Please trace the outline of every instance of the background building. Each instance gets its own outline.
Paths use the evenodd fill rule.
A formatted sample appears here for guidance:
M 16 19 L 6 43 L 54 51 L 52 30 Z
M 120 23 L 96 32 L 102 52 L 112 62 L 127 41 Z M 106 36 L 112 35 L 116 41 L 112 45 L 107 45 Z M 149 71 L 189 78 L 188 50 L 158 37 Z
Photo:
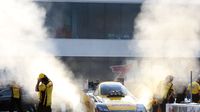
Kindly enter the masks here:
M 117 65 L 121 65 L 125 63 L 125 60 L 134 58 L 136 54 L 132 54 L 129 45 L 130 40 L 134 38 L 134 20 L 137 16 L 140 11 L 142 0 L 36 0 L 36 2 L 47 10 L 46 16 L 45 25 L 48 29 L 50 35 L 57 47 L 56 56 L 66 63 L 69 68 L 74 72 L 75 76 L 79 77 L 81 76 L 87 78 L 112 79 L 114 78 L 114 74 L 110 68 L 110 66 Z

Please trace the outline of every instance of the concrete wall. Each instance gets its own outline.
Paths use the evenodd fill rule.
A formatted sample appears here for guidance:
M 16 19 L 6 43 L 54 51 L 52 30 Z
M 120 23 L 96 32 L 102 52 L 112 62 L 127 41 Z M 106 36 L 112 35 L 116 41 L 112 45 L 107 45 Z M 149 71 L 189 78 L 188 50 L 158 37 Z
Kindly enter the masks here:
M 77 57 L 156 57 L 157 58 L 162 57 L 164 51 L 160 50 L 159 49 L 166 48 L 172 45 L 169 41 L 169 43 L 161 44 L 164 42 L 159 42 L 159 40 L 123 40 L 115 39 L 111 40 L 107 39 L 47 39 L 49 40 L 44 43 L 48 44 L 46 42 L 52 43 L 55 49 L 53 50 L 49 50 L 56 56 L 62 56 Z M 178 53 L 173 54 L 173 57 L 182 58 L 186 58 L 189 56 L 185 55 L 185 52 L 183 51 L 177 51 Z M 185 45 L 189 44 L 192 45 L 192 44 L 196 45 L 197 43 L 196 41 L 184 40 L 182 40 L 181 44 Z M 158 49 L 156 56 L 155 55 L 155 53 L 149 55 L 145 55 L 140 52 L 145 52 L 145 50 L 148 50 L 148 52 L 156 52 L 154 51 Z M 193 57 L 200 57 L 200 54 L 198 50 L 196 50 Z M 138 51 L 138 43 L 142 43 L 143 45 L 142 50 Z M 181 40 L 174 40 L 173 43 L 177 43 L 176 41 L 180 42 Z M 43 43 L 41 48 L 45 47 Z M 151 45 L 154 44 L 154 46 Z M 49 48 L 44 48 L 47 49 Z
M 62 39 L 48 38 L 50 39 L 40 40 L 18 40 L 17 44 L 11 46 L 11 48 L 7 49 L 1 49 L 0 56 L 11 56 L 15 55 L 19 56 L 24 55 L 29 55 L 31 56 L 35 54 L 31 54 L 34 49 L 30 46 L 35 46 L 42 51 L 53 54 L 53 55 L 61 57 L 63 56 L 68 57 L 123 57 L 127 58 L 131 57 L 154 57 L 158 58 L 163 57 L 163 52 L 165 52 L 165 50 L 160 50 L 163 48 L 168 48 L 166 47 L 173 45 L 169 43 L 161 44 L 164 42 L 159 42 L 159 40 L 134 40 L 106 39 Z M 191 58 L 190 56 L 185 55 L 185 54 L 184 50 L 177 50 L 178 53 L 176 55 L 176 50 L 172 51 L 175 52 L 172 57 L 179 58 Z M 187 44 L 191 45 L 195 45 L 199 42 L 195 41 L 183 40 L 181 46 L 186 46 Z M 199 49 L 195 49 L 194 56 L 191 57 L 200 57 Z M 138 50 L 138 43 L 142 43 L 143 45 L 142 50 Z M 2 43 L 8 43 L 10 42 L 0 41 L 0 46 L 5 44 Z M 142 52 L 146 52 L 146 50 L 148 51 L 149 55 L 145 54 L 146 55 L 142 54 Z M 178 49 L 179 48 L 179 44 L 174 46 Z M 175 41 L 181 41 L 179 40 L 174 40 L 173 43 L 178 43 Z M 154 52 L 151 56 L 150 52 Z M 156 53 L 155 55 L 155 51 L 156 49 Z

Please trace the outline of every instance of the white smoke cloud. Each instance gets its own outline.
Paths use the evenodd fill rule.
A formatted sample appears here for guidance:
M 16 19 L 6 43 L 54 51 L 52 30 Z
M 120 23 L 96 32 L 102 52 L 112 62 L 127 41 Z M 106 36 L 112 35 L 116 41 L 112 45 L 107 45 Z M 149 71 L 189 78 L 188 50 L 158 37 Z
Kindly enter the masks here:
M 5 84 L 11 82 L 9 81 L 15 80 L 20 83 L 23 87 L 32 97 L 36 97 L 36 94 L 34 90 L 37 79 L 39 73 L 44 73 L 52 80 L 54 85 L 53 96 L 53 106 L 58 106 L 65 103 L 73 107 L 75 112 L 83 111 L 80 104 L 80 97 L 78 87 L 73 79 L 73 73 L 63 64 L 58 59 L 57 60 L 51 52 L 55 50 L 52 42 L 48 40 L 48 34 L 46 28 L 43 26 L 45 18 L 45 10 L 42 8 L 37 6 L 33 1 L 29 0 L 5 0 L 1 1 L 0 8 L 0 40 L 1 38 L 0 47 L 0 69 L 6 69 L 8 74 L 2 73 L 0 81 Z
M 142 5 L 141 12 L 138 16 L 135 22 L 135 34 L 134 36 L 137 41 L 137 51 L 142 58 L 138 59 L 137 64 L 138 65 L 128 76 L 128 83 L 134 84 L 132 83 L 138 84 L 133 87 L 129 86 L 143 101 L 144 104 L 147 104 L 149 99 L 153 96 L 160 81 L 164 79 L 168 75 L 172 75 L 175 77 L 175 81 L 179 79 L 183 81 L 186 85 L 189 80 L 190 71 L 192 70 L 196 76 L 199 71 L 199 65 L 197 57 L 199 52 L 200 45 L 199 41 L 200 23 L 200 15 L 197 13 L 200 9 L 200 4 L 194 4 L 198 1 L 194 0 L 187 1 L 189 0 L 146 0 Z M 133 44 L 129 46 L 132 50 L 134 45 Z M 135 76 L 131 75 L 134 74 Z

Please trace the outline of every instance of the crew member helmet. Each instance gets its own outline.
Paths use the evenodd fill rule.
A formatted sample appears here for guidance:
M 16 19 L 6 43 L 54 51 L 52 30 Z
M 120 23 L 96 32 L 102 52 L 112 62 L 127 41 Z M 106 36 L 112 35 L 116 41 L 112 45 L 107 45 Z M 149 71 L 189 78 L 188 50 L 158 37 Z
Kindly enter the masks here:
M 44 73 L 40 73 L 39 75 L 39 79 L 42 79 L 46 77 Z

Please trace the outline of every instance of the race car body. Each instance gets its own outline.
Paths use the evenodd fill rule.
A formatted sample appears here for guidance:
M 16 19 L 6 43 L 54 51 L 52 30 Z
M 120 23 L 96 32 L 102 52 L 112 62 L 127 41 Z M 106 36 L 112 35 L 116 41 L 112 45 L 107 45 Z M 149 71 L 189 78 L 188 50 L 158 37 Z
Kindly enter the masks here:
M 135 97 L 131 95 L 125 87 L 121 83 L 117 82 L 104 82 L 99 84 L 94 92 L 88 92 L 87 94 L 90 98 L 89 102 L 87 106 L 87 110 L 90 112 L 146 112 L 145 106 L 141 104 L 137 104 L 136 99 Z

